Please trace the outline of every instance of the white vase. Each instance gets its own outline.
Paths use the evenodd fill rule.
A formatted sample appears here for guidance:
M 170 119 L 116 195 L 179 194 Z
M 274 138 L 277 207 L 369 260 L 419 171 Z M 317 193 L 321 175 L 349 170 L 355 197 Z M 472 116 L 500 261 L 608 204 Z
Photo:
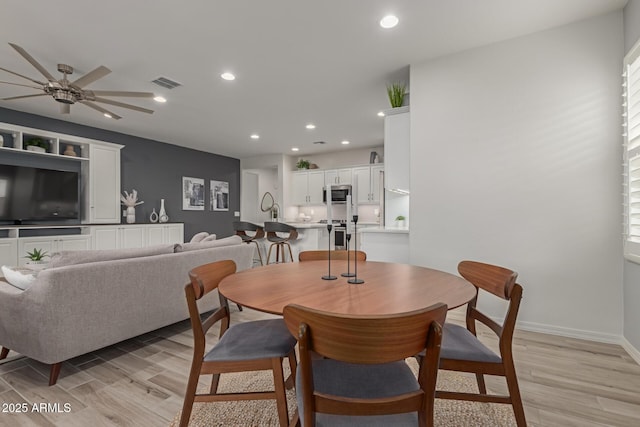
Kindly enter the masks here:
M 135 223 L 135 207 L 127 207 L 126 212 L 126 222 L 129 223 Z
M 159 216 L 159 221 L 160 223 L 164 223 L 168 222 L 169 218 L 166 213 L 164 203 L 164 199 L 161 199 L 161 204 Z
M 155 210 L 155 208 L 154 207 L 152 212 L 149 218 L 150 222 L 155 223 L 157 223 L 159 219 L 159 217 Z

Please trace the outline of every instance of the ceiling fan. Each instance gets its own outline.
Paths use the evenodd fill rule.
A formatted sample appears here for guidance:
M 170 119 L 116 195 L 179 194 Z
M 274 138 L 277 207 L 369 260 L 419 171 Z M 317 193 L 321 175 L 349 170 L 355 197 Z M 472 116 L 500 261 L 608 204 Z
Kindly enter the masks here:
M 39 86 L 28 85 L 4 81 L 0 81 L 0 83 L 39 89 L 45 93 L 1 98 L 5 101 L 51 95 L 57 102 L 61 103 L 60 110 L 62 114 L 69 114 L 71 105 L 77 102 L 100 112 L 107 117 L 119 120 L 121 117 L 97 104 L 102 103 L 151 114 L 152 110 L 108 99 L 102 97 L 126 97 L 153 98 L 154 94 L 149 92 L 112 91 L 96 90 L 85 90 L 84 87 L 109 74 L 112 71 L 104 66 L 100 66 L 74 81 L 69 81 L 67 76 L 73 74 L 73 67 L 65 64 L 58 64 L 57 70 L 63 74 L 62 79 L 56 79 L 38 62 L 21 47 L 15 44 L 9 43 L 16 51 L 40 72 L 48 80 L 45 82 L 39 81 L 1 67 L 0 70 L 28 80 Z

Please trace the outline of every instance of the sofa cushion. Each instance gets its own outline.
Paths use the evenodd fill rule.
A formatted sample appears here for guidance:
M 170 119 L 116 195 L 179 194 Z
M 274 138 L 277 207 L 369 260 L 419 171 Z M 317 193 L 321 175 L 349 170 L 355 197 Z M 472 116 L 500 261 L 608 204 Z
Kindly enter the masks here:
M 196 234 L 191 238 L 190 243 L 196 243 L 201 241 L 210 235 L 209 234 L 208 232 L 200 232 Z
M 239 236 L 236 235 L 228 237 L 222 239 L 210 241 L 194 243 L 187 243 L 179 244 L 175 245 L 175 252 L 184 252 L 196 250 L 206 249 L 241 244 L 242 240 Z
M 31 286 L 32 282 L 36 279 L 36 272 L 23 269 L 13 268 L 6 266 L 2 266 L 1 270 L 4 277 L 7 282 L 17 288 L 24 290 Z
M 217 235 L 215 234 L 210 234 L 209 236 L 205 237 L 202 241 L 202 242 L 206 242 L 215 241 L 217 239 Z
M 61 267 L 64 266 L 114 260 L 122 259 L 143 257 L 173 253 L 175 244 L 165 244 L 142 248 L 120 249 L 94 250 L 70 251 L 61 251 L 53 254 L 48 265 L 49 268 Z

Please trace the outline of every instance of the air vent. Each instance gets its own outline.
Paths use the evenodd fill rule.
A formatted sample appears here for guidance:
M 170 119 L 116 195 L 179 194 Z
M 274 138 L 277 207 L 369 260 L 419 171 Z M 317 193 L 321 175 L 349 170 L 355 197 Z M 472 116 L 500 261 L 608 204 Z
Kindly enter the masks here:
M 317 141 L 313 142 L 313 144 L 316 144 L 323 145 L 327 143 L 324 141 Z
M 182 85 L 182 84 L 165 77 L 158 77 L 158 78 L 152 81 L 152 83 L 154 83 L 162 87 L 169 89 L 173 89 Z

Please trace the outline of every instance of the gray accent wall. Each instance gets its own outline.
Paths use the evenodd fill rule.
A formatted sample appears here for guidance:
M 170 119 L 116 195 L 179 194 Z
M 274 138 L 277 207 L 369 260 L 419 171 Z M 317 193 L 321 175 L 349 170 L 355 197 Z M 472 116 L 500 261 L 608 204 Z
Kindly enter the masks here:
M 234 234 L 232 226 L 234 211 L 240 211 L 240 163 L 238 159 L 185 148 L 175 145 L 45 117 L 3 108 L 0 108 L 0 122 L 8 123 L 125 145 L 121 152 L 121 191 L 136 189 L 139 195 L 139 200 L 146 202 L 136 208 L 136 223 L 148 223 L 153 207 L 159 212 L 161 199 L 165 198 L 165 207 L 170 222 L 183 222 L 186 242 L 197 232 L 204 231 L 217 234 L 219 238 Z M 205 211 L 183 211 L 181 196 L 183 176 L 205 179 Z M 229 183 L 229 211 L 211 211 L 209 207 L 210 203 L 210 180 L 225 181 Z
M 623 302 L 624 306 L 623 311 L 624 315 L 623 326 L 623 337 L 640 353 L 640 265 L 629 261 L 624 261 L 624 276 L 623 281 L 624 285 Z M 624 9 L 624 25 L 625 55 L 640 39 L 640 0 L 630 0 Z

